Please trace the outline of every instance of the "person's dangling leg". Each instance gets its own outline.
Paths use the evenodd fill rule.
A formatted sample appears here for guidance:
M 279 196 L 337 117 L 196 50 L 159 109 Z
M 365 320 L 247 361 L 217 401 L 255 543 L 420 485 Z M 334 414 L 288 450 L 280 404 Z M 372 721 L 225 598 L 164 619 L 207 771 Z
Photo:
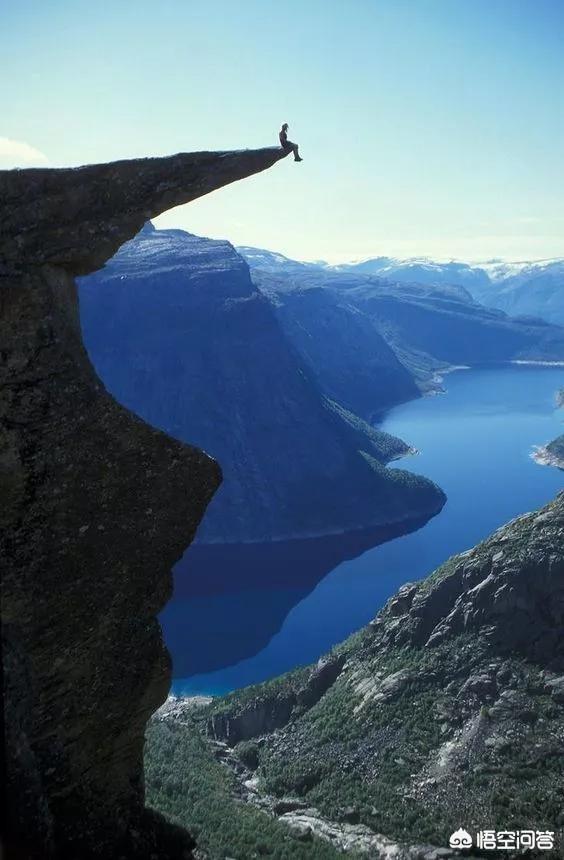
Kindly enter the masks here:
M 292 146 L 294 154 L 294 160 L 297 161 L 303 161 L 303 160 L 299 154 L 298 144 L 292 144 Z

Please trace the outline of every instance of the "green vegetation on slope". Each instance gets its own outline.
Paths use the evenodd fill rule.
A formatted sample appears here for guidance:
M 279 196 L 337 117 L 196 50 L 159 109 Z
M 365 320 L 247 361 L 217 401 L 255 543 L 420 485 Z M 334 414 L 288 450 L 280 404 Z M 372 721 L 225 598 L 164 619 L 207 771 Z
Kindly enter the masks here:
M 436 648 L 430 655 L 406 649 L 357 664 L 358 682 L 381 675 L 387 678 L 403 669 L 406 679 L 399 678 L 399 690 L 378 701 L 376 697 L 360 707 L 353 685 L 337 683 L 309 713 L 295 723 L 292 732 L 269 740 L 260 750 L 258 771 L 267 792 L 279 796 L 297 794 L 322 811 L 328 819 L 339 820 L 343 810 L 353 807 L 360 821 L 377 832 L 402 841 L 444 844 L 463 819 L 464 826 L 485 827 L 558 827 L 564 824 L 562 809 L 563 762 L 557 751 L 561 749 L 562 715 L 547 695 L 527 698 L 526 719 L 509 728 L 507 737 L 480 751 L 480 764 L 474 768 L 445 765 L 443 774 L 433 768 L 433 760 L 443 745 L 465 743 L 457 737 L 471 706 L 463 700 L 453 703 L 447 687 L 453 677 L 463 681 L 482 672 L 485 657 L 478 641 L 470 638 Z M 537 674 L 517 664 L 503 668 L 518 677 L 520 690 L 530 692 L 543 687 Z M 477 720 L 475 745 L 484 745 L 492 727 L 487 704 L 472 716 Z
M 312 668 L 302 668 L 273 681 L 225 696 L 198 710 L 180 728 L 185 760 L 173 752 L 170 763 L 161 765 L 162 754 L 148 748 L 162 772 L 185 770 L 201 779 L 203 750 L 211 760 L 213 748 L 230 748 L 223 773 L 225 793 L 245 798 L 241 787 L 253 772 L 261 801 L 275 813 L 280 806 L 315 810 L 318 824 L 334 826 L 352 822 L 405 845 L 426 843 L 445 847 L 450 833 L 462 826 L 471 832 L 484 829 L 556 831 L 557 850 L 561 850 L 564 822 L 564 540 L 564 492 L 542 510 L 515 519 L 471 551 L 451 558 L 422 583 L 404 585 L 372 622 Z M 230 817 L 230 841 L 238 840 L 248 825 Z M 199 792 L 217 801 L 217 788 L 209 785 Z M 153 791 L 152 801 L 160 811 L 170 811 Z
M 188 716 L 182 723 L 154 719 L 148 726 L 145 763 L 146 794 L 148 804 L 188 830 L 212 860 L 229 857 L 239 860 L 268 857 L 278 860 L 333 860 L 339 855 L 331 846 L 316 839 L 303 842 L 285 826 L 260 810 L 237 799 L 237 789 L 234 776 L 226 767 L 215 759 L 207 743 Z

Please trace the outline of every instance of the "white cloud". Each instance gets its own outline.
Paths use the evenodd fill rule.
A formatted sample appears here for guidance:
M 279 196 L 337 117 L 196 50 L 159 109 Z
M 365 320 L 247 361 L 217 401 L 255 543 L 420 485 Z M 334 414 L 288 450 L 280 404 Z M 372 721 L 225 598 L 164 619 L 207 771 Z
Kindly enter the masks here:
M 40 151 L 26 142 L 14 140 L 4 137 L 0 137 L 0 168 L 4 169 L 18 167 L 42 166 L 48 164 L 48 158 Z

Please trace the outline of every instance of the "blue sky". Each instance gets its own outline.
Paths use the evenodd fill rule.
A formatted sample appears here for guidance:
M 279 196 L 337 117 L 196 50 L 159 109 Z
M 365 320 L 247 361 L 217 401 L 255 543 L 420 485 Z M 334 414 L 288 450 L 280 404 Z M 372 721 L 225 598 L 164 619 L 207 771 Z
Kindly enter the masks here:
M 285 0 L 216 0 L 212 3 L 187 0 L 117 0 L 113 4 L 69 0 L 21 0 L 3 5 L 0 35 L 1 74 L 0 165 L 73 164 L 192 150 L 253 147 L 274 144 L 281 121 L 290 122 L 290 136 L 300 143 L 305 162 L 297 166 L 288 159 L 268 172 L 162 215 L 157 226 L 179 226 L 193 232 L 278 250 L 300 258 L 338 260 L 378 255 L 527 259 L 564 256 L 564 0 Z

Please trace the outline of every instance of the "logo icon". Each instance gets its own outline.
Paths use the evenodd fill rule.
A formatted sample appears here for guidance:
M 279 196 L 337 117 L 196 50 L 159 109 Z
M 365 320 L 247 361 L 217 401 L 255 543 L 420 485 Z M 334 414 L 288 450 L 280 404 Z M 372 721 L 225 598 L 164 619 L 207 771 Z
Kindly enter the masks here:
M 449 846 L 452 848 L 470 848 L 473 844 L 472 836 L 464 829 L 460 828 L 451 835 L 449 841 Z

